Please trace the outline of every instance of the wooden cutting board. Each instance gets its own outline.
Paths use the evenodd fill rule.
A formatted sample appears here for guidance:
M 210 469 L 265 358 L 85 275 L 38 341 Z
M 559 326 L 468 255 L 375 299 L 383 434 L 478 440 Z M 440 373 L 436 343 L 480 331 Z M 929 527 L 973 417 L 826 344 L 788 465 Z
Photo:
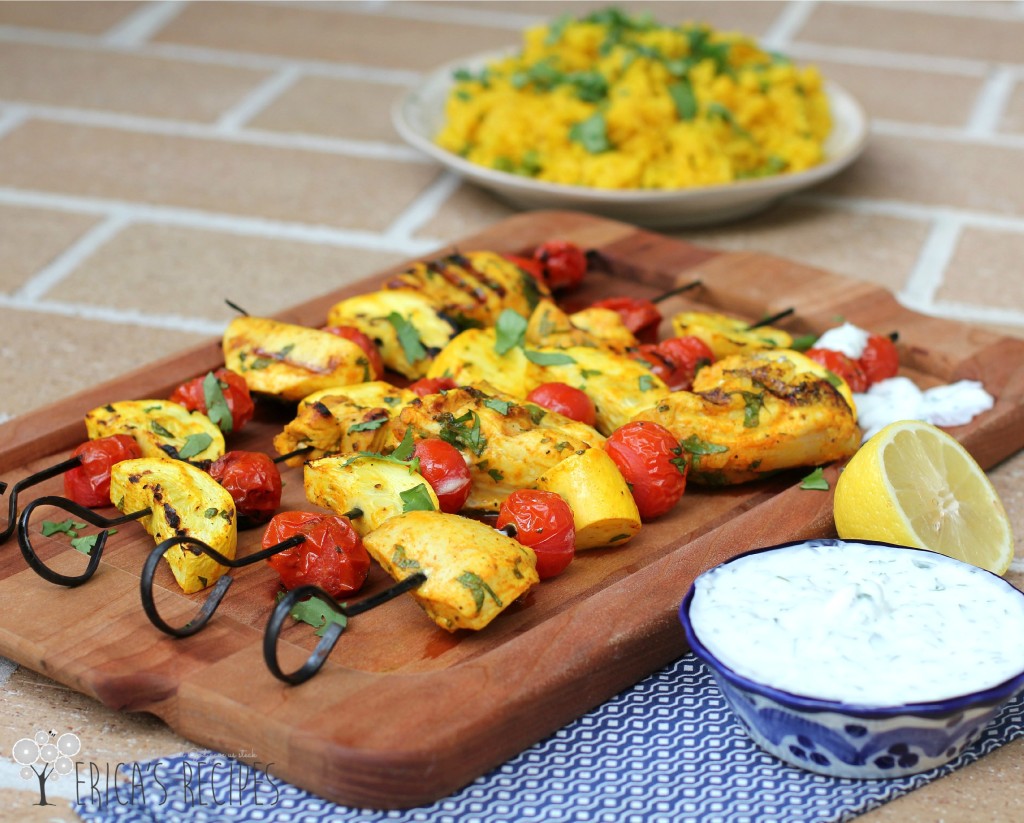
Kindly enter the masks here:
M 564 575 L 538 586 L 482 632 L 450 635 L 435 627 L 407 596 L 352 620 L 322 672 L 303 686 L 287 687 L 269 675 L 261 653 L 262 633 L 278 587 L 276 574 L 263 564 L 241 570 L 212 624 L 195 637 L 175 641 L 152 628 L 141 609 L 137 579 L 153 541 L 134 523 L 112 537 L 99 571 L 89 583 L 74 590 L 53 586 L 28 570 L 14 541 L 0 547 L 0 653 L 119 710 L 152 712 L 195 743 L 272 766 L 271 773 L 338 803 L 381 808 L 414 806 L 444 797 L 686 651 L 677 606 L 697 574 L 742 551 L 791 540 L 833 535 L 831 493 L 799 489 L 800 471 L 751 485 L 717 490 L 690 489 L 672 514 L 645 525 L 639 537 L 622 548 L 585 552 Z M 608 272 L 594 274 L 567 302 L 582 304 L 613 293 L 648 297 L 699 277 L 703 286 L 663 305 L 667 314 L 685 307 L 725 311 L 752 321 L 791 306 L 797 313 L 782 325 L 795 334 L 825 331 L 840 317 L 879 333 L 897 330 L 903 371 L 923 386 L 966 378 L 980 380 L 997 399 L 994 409 L 953 432 L 986 468 L 1024 447 L 1024 342 L 968 325 L 930 318 L 905 310 L 884 289 L 762 253 L 719 253 L 613 221 L 571 212 L 533 212 L 516 216 L 456 243 L 457 248 L 523 253 L 549 238 L 564 238 L 600 252 Z M 0 478 L 10 482 L 62 458 L 85 437 L 84 412 L 117 399 L 165 398 L 176 385 L 223 363 L 218 340 L 205 344 L 0 426 Z M 270 441 L 292 414 L 284 407 L 262 402 L 256 419 L 228 447 L 271 450 Z M 322 326 L 329 306 L 343 297 L 374 288 L 387 272 L 284 312 L 280 319 Z M 158 604 L 167 620 L 192 613 L 198 598 L 183 596 L 164 568 L 158 578 Z M 297 623 L 287 629 L 280 649 L 285 669 L 295 668 L 315 645 L 312 627 Z M 304 500 L 300 470 L 285 468 L 285 508 L 313 508 Z M 45 549 L 57 567 L 81 566 L 84 557 L 68 548 L 65 540 L 52 539 Z M 258 548 L 260 530 L 240 533 L 239 556 Z M 36 486 L 29 494 L 60 493 L 60 480 Z M 375 567 L 366 594 L 389 583 Z M 824 471 L 834 486 L 838 466 Z

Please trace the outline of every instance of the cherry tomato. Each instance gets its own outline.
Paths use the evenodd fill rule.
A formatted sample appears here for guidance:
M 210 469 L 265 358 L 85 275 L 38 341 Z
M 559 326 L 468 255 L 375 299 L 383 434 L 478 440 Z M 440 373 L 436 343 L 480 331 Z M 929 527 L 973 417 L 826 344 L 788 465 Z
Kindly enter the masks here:
M 628 483 L 642 519 L 647 520 L 663 515 L 674 507 L 685 491 L 688 466 L 680 443 L 664 426 L 648 421 L 632 421 L 615 430 L 604 444 L 604 448 L 616 464 Z
M 81 444 L 73 451 L 71 456 L 80 458 L 81 465 L 64 473 L 64 492 L 66 497 L 83 506 L 94 508 L 112 505 L 110 498 L 110 472 L 113 465 L 124 460 L 142 457 L 142 452 L 136 441 L 129 435 L 118 434 L 95 439 Z
M 435 438 L 427 438 L 416 442 L 413 454 L 415 458 L 419 458 L 419 472 L 430 485 L 437 496 L 441 511 L 448 513 L 457 513 L 464 505 L 470 493 L 471 487 L 471 476 L 465 460 L 459 450 L 445 441 Z
M 662 377 L 671 391 L 692 390 L 694 378 L 698 370 L 714 361 L 714 354 L 704 341 L 694 336 L 684 336 L 669 338 L 657 344 L 657 351 L 671 366 L 667 379 Z
M 422 378 L 410 384 L 408 388 L 420 397 L 456 388 L 456 384 L 454 380 L 448 377 L 441 377 L 439 378 Z
M 239 528 L 249 528 L 266 523 L 280 506 L 282 490 L 281 476 L 277 466 L 270 457 L 261 452 L 229 451 L 210 464 L 208 473 L 231 494 L 236 506 Z
M 578 285 L 583 279 L 587 270 L 587 262 L 586 253 L 576 244 L 562 240 L 549 240 L 537 247 L 533 256 L 543 267 L 546 282 L 552 290 L 560 290 Z
M 361 539 L 347 518 L 331 514 L 299 511 L 277 513 L 270 522 L 262 538 L 262 548 L 269 548 L 297 534 L 302 534 L 307 538 L 300 544 L 270 557 L 266 560 L 278 573 L 285 588 L 293 589 L 301 585 L 316 585 L 336 597 L 359 590 L 364 583 L 370 566 L 370 559 Z
M 230 420 L 220 419 L 214 421 L 225 432 L 237 431 L 253 418 L 255 407 L 248 388 L 243 377 L 225 368 L 220 368 L 213 373 L 217 380 L 214 392 L 222 396 L 230 413 Z M 206 389 L 207 375 L 186 382 L 175 389 L 169 399 L 192 411 L 198 411 L 210 415 Z M 211 399 L 215 405 L 219 396 Z
M 866 391 L 868 384 L 867 378 L 857 361 L 838 351 L 827 349 L 812 348 L 807 350 L 806 356 L 825 367 L 830 371 L 844 380 L 849 386 L 851 391 L 858 393 Z
M 516 265 L 521 269 L 529 274 L 541 283 L 546 284 L 543 264 L 534 259 L 504 253 L 503 257 Z
M 591 426 L 595 425 L 596 413 L 596 408 L 594 403 L 588 395 L 581 390 L 561 382 L 550 382 L 539 385 L 528 394 L 526 400 L 537 405 Z
M 641 337 L 651 333 L 656 333 L 657 329 L 663 318 L 661 312 L 653 302 L 645 299 L 625 297 L 611 297 L 593 303 L 592 307 L 611 309 L 618 313 L 623 323 L 634 335 Z
M 353 326 L 328 326 L 323 329 L 324 331 L 349 340 L 360 346 L 365 353 L 368 361 L 369 373 L 367 380 L 378 380 L 382 379 L 385 369 L 381 354 L 377 346 L 365 333 Z
M 571 509 L 562 497 L 552 492 L 536 490 L 516 490 L 501 505 L 496 525 L 499 529 L 511 523 L 516 529 L 516 540 L 533 549 L 537 558 L 537 571 L 540 578 L 545 579 L 559 575 L 569 564 L 575 555 L 575 526 Z
M 897 375 L 899 364 L 898 353 L 894 342 L 889 336 L 874 334 L 869 337 L 861 356 L 857 361 L 865 376 L 868 386 L 880 381 Z
M 658 348 L 657 344 L 642 344 L 630 350 L 630 357 L 639 362 L 644 362 L 648 364 L 650 371 L 668 385 L 674 370 L 674 365 Z

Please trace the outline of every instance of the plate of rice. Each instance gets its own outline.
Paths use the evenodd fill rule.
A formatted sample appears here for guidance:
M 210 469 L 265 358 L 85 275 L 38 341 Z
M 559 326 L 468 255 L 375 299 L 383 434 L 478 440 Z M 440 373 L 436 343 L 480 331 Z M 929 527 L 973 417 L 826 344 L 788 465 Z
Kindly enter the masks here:
M 867 116 L 858 101 L 811 66 L 799 66 L 782 55 L 763 50 L 752 38 L 699 24 L 663 25 L 644 14 L 632 15 L 611 7 L 582 17 L 566 17 L 525 30 L 520 49 L 465 58 L 437 69 L 399 100 L 392 111 L 395 128 L 407 142 L 465 178 L 489 190 L 516 207 L 528 209 L 576 209 L 651 227 L 703 225 L 755 214 L 783 196 L 814 185 L 846 168 L 863 151 L 868 131 Z

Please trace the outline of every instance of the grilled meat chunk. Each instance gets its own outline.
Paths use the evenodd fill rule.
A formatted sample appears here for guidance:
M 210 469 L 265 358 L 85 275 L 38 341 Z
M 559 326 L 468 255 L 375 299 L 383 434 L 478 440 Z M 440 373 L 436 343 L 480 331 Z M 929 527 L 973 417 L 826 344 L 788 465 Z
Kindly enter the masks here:
M 547 289 L 515 264 L 495 252 L 456 253 L 430 262 L 419 262 L 388 280 L 379 291 L 342 300 L 329 310 L 329 325 L 354 325 L 369 336 L 379 346 L 384 363 L 391 369 L 413 380 L 425 376 L 431 361 L 457 333 L 466 329 L 493 326 L 502 310 L 510 308 L 527 316 L 542 297 L 549 296 Z
M 389 423 L 405 404 L 415 399 L 417 395 L 406 389 L 400 389 L 382 381 L 372 381 L 342 388 L 322 390 L 303 399 L 299 404 L 296 418 L 285 426 L 282 432 L 274 438 L 274 446 L 279 454 L 286 454 L 311 445 L 312 451 L 286 461 L 291 465 L 299 465 L 305 461 L 343 452 L 381 451 L 388 439 Z
M 465 505 L 467 509 L 496 512 L 506 497 L 514 490 L 532 487 L 539 476 L 571 453 L 603 444 L 604 438 L 590 427 L 536 406 L 493 395 L 472 387 L 461 387 L 439 394 L 429 395 L 406 406 L 392 425 L 392 436 L 400 441 L 411 428 L 414 438 L 439 437 L 459 449 L 467 461 L 472 483 L 470 495 Z
M 652 421 L 667 427 L 681 442 L 690 462 L 689 478 L 698 483 L 720 485 L 746 482 L 780 470 L 802 466 L 817 466 L 853 455 L 861 440 L 854 412 L 839 390 L 826 378 L 809 371 L 802 371 L 789 357 L 757 353 L 749 356 L 736 355 L 717 362 L 701 384 L 706 390 L 673 392 L 650 409 L 636 415 L 635 419 Z
M 398 582 L 419 571 L 426 575 L 426 581 L 410 593 L 438 626 L 450 632 L 460 629 L 480 630 L 489 624 L 498 614 L 539 581 L 536 569 L 536 557 L 530 548 L 483 523 L 455 515 L 438 512 L 414 511 L 392 518 L 364 538 L 364 545 L 372 557 Z
M 748 322 L 722 314 L 698 312 L 684 312 L 672 316 L 672 327 L 676 336 L 695 336 L 707 344 L 714 354 L 716 360 L 735 354 L 771 349 L 785 349 L 792 345 L 792 337 L 785 331 L 768 326 L 751 329 Z
M 350 340 L 321 330 L 282 322 L 266 318 L 240 317 L 230 323 L 223 338 L 223 349 L 227 368 L 241 375 L 251 391 L 279 397 L 285 400 L 298 401 L 317 390 L 349 385 L 370 380 L 373 372 L 363 348 Z

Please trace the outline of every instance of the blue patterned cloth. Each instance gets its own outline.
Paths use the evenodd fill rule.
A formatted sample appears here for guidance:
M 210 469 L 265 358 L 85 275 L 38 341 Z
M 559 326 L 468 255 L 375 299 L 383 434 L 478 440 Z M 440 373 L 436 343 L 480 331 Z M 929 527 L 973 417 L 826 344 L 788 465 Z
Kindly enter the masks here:
M 381 823 L 385 821 L 445 823 L 506 823 L 516 821 L 591 823 L 774 823 L 849 820 L 975 760 L 1024 733 L 1024 699 L 1009 704 L 969 750 L 947 766 L 923 774 L 883 781 L 859 781 L 821 776 L 790 767 L 756 747 L 733 718 L 706 666 L 689 654 L 550 736 L 455 794 L 427 806 L 405 811 L 370 811 L 337 806 L 275 778 L 271 767 L 270 778 L 220 754 L 195 752 L 136 765 L 134 798 L 126 789 L 86 798 L 74 808 L 86 823 L 124 823 L 244 821 L 248 823 Z

